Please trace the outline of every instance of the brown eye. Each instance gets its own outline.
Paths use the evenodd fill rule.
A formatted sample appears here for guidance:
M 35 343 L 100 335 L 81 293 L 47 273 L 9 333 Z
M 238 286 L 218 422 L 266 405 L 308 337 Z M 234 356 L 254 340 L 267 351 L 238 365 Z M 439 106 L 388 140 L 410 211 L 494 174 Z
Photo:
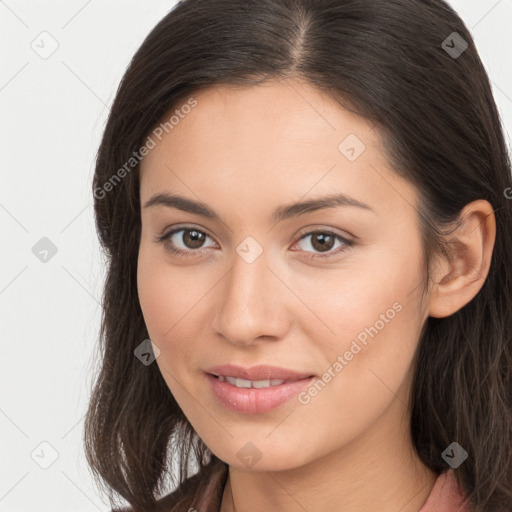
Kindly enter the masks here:
M 306 234 L 300 238 L 298 244 L 303 241 L 310 239 L 309 243 L 304 244 L 306 252 L 313 252 L 309 257 L 314 258 L 330 257 L 344 251 L 356 243 L 348 240 L 341 236 L 329 231 L 321 231 L 317 230 Z M 337 240 L 341 243 L 335 248 L 339 250 L 332 250 L 336 245 Z M 308 247 L 313 251 L 307 251 Z
M 211 238 L 205 233 L 194 228 L 177 228 L 157 238 L 156 242 L 163 243 L 170 252 L 178 255 L 187 256 L 200 253 L 207 238 Z M 181 236 L 177 235 L 182 232 Z
M 205 238 L 205 234 L 200 232 L 196 230 L 183 230 L 184 234 L 182 235 L 182 239 L 183 243 L 188 247 L 186 248 L 195 249 L 200 248 L 203 243 Z
M 334 246 L 335 240 L 334 236 L 328 234 L 326 235 L 323 233 L 314 233 L 311 240 L 311 244 L 317 251 L 324 252 L 330 250 Z

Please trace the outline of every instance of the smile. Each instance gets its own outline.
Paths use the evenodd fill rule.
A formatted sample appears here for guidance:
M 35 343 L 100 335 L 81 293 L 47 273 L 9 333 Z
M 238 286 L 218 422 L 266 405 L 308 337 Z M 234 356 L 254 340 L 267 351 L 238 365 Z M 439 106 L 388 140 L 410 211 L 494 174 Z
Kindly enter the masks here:
M 219 380 L 227 382 L 230 384 L 239 388 L 264 388 L 278 386 L 286 382 L 288 382 L 283 379 L 270 379 L 253 381 L 245 379 L 228 376 L 218 375 Z

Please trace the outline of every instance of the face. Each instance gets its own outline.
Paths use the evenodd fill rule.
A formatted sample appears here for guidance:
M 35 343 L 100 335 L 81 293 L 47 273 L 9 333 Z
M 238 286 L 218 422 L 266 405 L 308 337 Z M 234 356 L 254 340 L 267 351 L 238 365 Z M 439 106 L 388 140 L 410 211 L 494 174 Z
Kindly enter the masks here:
M 421 300 L 423 267 L 416 189 L 389 168 L 377 129 L 304 82 L 282 81 L 249 88 L 215 87 L 196 94 L 194 108 L 183 108 L 179 121 L 155 138 L 156 145 L 141 162 L 141 202 L 142 230 L 138 262 L 138 291 L 144 318 L 152 342 L 160 351 L 156 362 L 168 387 L 197 433 L 217 456 L 232 466 L 248 467 L 248 456 L 257 459 L 257 468 L 277 470 L 296 467 L 349 446 L 379 426 L 394 429 L 404 412 L 420 330 L 429 313 Z M 250 374 L 261 388 L 246 388 L 248 379 L 228 382 L 210 375 L 213 367 L 229 364 L 246 369 L 266 365 L 299 372 L 281 383 L 283 374 L 275 368 L 268 373 Z M 338 201 L 315 203 L 320 198 L 338 195 Z M 162 199 L 164 194 L 186 198 L 180 202 Z M 211 215 L 188 206 L 200 202 Z M 232 368 L 223 374 L 237 376 Z

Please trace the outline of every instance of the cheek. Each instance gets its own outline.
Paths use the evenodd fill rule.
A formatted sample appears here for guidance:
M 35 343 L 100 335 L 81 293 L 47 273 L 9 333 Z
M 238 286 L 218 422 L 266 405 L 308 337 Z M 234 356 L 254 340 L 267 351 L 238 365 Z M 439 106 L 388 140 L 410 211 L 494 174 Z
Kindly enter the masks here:
M 390 249 L 368 252 L 359 259 L 348 260 L 347 266 L 329 273 L 325 279 L 319 279 L 318 273 L 309 279 L 296 281 L 295 291 L 311 309 L 314 315 L 306 312 L 301 316 L 309 318 L 309 322 L 302 322 L 302 326 L 307 329 L 311 339 L 318 339 L 320 330 L 325 337 L 324 347 L 332 346 L 337 352 L 361 332 L 360 340 L 364 342 L 366 330 L 375 325 L 380 334 L 394 330 L 400 325 L 406 330 L 413 329 L 420 320 L 420 302 L 422 273 L 420 248 L 410 247 L 408 253 L 402 254 Z M 367 332 L 366 337 L 371 338 Z
M 161 352 L 158 362 L 170 367 L 174 365 L 178 366 L 183 359 L 194 357 L 194 352 L 190 342 L 198 338 L 197 333 L 198 327 L 197 316 L 203 304 L 202 300 L 212 286 L 215 276 L 209 280 L 206 270 L 203 277 L 192 267 L 174 267 L 160 254 L 155 254 L 156 250 L 142 247 L 139 253 L 137 277 L 138 294 L 141 308 L 150 339 L 157 345 Z
M 161 374 L 172 394 L 182 409 L 187 410 L 188 394 L 183 392 L 183 384 L 188 388 L 190 384 L 187 379 L 187 373 L 183 374 L 183 369 L 189 365 L 183 363 L 194 354 L 186 340 L 190 338 L 182 330 L 187 324 L 187 310 L 191 309 L 187 296 L 188 288 L 175 278 L 180 274 L 170 272 L 170 266 L 154 258 L 142 249 L 139 255 L 137 281 L 139 301 L 150 340 L 159 348 L 160 353 L 156 360 Z
M 312 450 L 331 450 L 354 439 L 373 424 L 393 406 L 395 411 L 404 411 L 408 398 L 407 394 L 419 331 L 419 318 L 417 305 L 408 298 L 409 288 L 397 287 L 366 297 L 351 294 L 353 302 L 343 301 L 343 315 L 331 316 L 337 334 L 329 340 L 316 336 L 317 345 L 325 356 L 326 361 L 319 378 L 300 398 L 296 419 L 308 431 L 322 431 L 324 439 L 329 439 L 328 443 L 318 440 Z M 282 443 L 290 442 L 290 436 L 295 436 L 293 442 L 303 443 L 302 434 L 284 428 L 273 434 L 282 436 Z
M 172 319 L 169 315 L 169 312 L 173 306 L 172 301 L 173 295 L 170 291 L 169 287 L 165 285 L 165 278 L 162 274 L 158 272 L 158 268 L 145 263 L 139 259 L 139 263 L 137 279 L 138 291 L 139 300 L 147 329 L 150 337 L 153 341 L 162 340 L 165 332 L 172 327 Z
M 302 326 L 307 332 L 307 338 L 313 340 L 325 357 L 325 370 L 331 369 L 322 381 L 330 382 L 324 386 L 321 382 L 318 389 L 331 388 L 332 392 L 355 406 L 358 400 L 366 402 L 379 398 L 379 391 L 396 393 L 406 377 L 412 364 L 424 318 L 420 300 L 421 296 L 422 265 L 420 246 L 411 248 L 409 253 L 399 254 L 390 251 L 374 257 L 372 266 L 367 262 L 358 269 L 345 270 L 336 277 L 326 281 L 323 287 L 316 286 L 314 295 L 310 290 L 310 302 L 315 305 L 315 310 L 322 321 L 303 322 Z
M 182 288 L 173 277 L 169 270 L 169 266 L 162 263 L 162 259 L 154 256 L 154 252 L 142 245 L 139 251 L 137 278 L 138 296 L 147 329 L 151 339 L 162 349 L 161 344 L 172 337 L 173 327 L 177 320 L 177 314 L 183 306 L 183 294 L 186 293 L 186 288 Z

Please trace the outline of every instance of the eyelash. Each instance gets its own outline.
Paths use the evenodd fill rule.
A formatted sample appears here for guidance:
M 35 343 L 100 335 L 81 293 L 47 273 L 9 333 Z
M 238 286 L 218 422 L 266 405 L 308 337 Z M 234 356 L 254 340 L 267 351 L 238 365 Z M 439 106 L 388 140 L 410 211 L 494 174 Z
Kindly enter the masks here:
M 356 241 L 349 240 L 333 232 L 326 230 L 314 230 L 303 234 L 302 234 L 296 243 L 309 236 L 320 233 L 334 236 L 335 238 L 339 240 L 344 244 L 345 248 L 338 248 L 336 251 L 325 254 L 318 253 L 307 257 L 311 259 L 323 259 L 331 257 L 345 251 L 350 248 L 356 245 Z M 155 243 L 159 243 L 163 244 L 175 234 L 181 231 L 196 231 L 213 239 L 208 233 L 192 227 L 180 227 L 156 237 Z M 183 257 L 189 257 L 201 252 L 201 249 L 196 249 L 184 250 L 176 248 L 169 244 L 168 249 L 171 253 Z

